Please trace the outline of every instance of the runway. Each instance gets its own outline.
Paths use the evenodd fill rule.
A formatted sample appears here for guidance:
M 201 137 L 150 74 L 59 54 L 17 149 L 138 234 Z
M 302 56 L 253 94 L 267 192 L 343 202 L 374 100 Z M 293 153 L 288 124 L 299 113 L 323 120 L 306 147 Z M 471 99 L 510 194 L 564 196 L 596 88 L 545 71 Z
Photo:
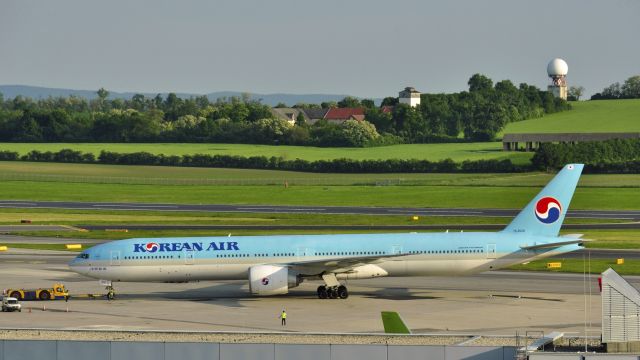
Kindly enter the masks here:
M 141 203 L 111 203 L 77 202 L 27 201 L 0 201 L 0 208 L 45 208 L 68 209 L 97 210 L 158 211 L 185 211 L 218 212 L 271 213 L 339 214 L 379 215 L 455 216 L 494 217 L 513 217 L 521 210 L 517 209 L 437 208 L 407 208 L 385 207 L 353 207 L 319 206 L 252 205 L 202 204 L 163 204 Z M 569 210 L 566 218 L 617 219 L 635 221 L 640 221 L 640 210 Z
M 125 224 L 95 225 L 89 225 L 77 224 L 76 227 L 92 231 L 110 229 L 147 230 L 223 230 L 228 231 L 249 230 L 256 231 L 263 230 L 267 231 L 282 230 L 305 231 L 312 230 L 361 231 L 456 231 L 466 230 L 489 231 L 496 231 L 504 229 L 507 224 L 455 224 L 433 225 L 147 225 Z M 636 223 L 586 224 L 562 224 L 562 230 L 621 230 L 640 229 L 640 222 Z M 16 226 L 13 231 L 20 230 Z
M 587 321 L 595 332 L 599 326 L 600 302 L 596 276 L 586 280 L 590 285 L 585 298 L 583 275 L 499 271 L 464 277 L 382 278 L 347 282 L 351 295 L 347 300 L 319 300 L 314 293 L 319 282 L 306 282 L 286 295 L 261 298 L 250 296 L 246 282 L 201 282 L 174 284 L 154 283 L 115 283 L 117 301 L 72 299 L 67 303 L 60 301 L 46 302 L 46 311 L 42 311 L 43 302 L 25 302 L 25 310 L 32 306 L 32 312 L 1 314 L 3 327 L 19 328 L 30 327 L 54 328 L 243 331 L 331 332 L 351 333 L 381 332 L 380 311 L 399 311 L 409 326 L 416 333 L 508 335 L 527 330 L 558 331 L 580 333 L 584 330 L 585 303 L 587 307 Z M 83 277 L 68 270 L 65 263 L 74 255 L 42 252 L 37 256 L 0 254 L 0 275 L 3 287 L 46 287 L 57 281 L 63 281 L 72 293 L 105 293 L 97 280 Z M 289 325 L 283 330 L 277 317 L 283 307 L 289 315 Z M 640 277 L 625 277 L 637 286 L 640 282 Z

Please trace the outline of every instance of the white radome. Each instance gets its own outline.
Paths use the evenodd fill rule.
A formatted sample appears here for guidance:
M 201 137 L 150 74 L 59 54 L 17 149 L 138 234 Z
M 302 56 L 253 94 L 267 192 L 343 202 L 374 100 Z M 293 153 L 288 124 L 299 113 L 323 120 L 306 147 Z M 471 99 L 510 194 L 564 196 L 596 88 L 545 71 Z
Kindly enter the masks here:
M 568 66 L 566 62 L 564 60 L 559 58 L 556 58 L 549 62 L 549 63 L 547 67 L 547 72 L 549 76 L 562 76 L 567 75 L 568 71 Z

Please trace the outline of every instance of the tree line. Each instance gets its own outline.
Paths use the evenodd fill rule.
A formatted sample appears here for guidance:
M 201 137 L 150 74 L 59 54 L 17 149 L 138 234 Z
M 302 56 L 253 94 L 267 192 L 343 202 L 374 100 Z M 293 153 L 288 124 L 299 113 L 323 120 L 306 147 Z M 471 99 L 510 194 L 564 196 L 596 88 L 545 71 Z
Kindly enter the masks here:
M 612 84 L 601 91 L 591 96 L 591 100 L 621 99 L 636 99 L 640 98 L 640 75 L 636 75 L 628 78 L 622 85 L 618 82 Z
M 152 97 L 136 94 L 130 99 L 109 99 L 109 91 L 100 88 L 97 99 L 89 100 L 75 96 L 34 100 L 20 96 L 5 100 L 0 93 L 0 141 L 21 142 L 200 142 L 362 147 L 403 143 L 453 142 L 464 141 L 490 141 L 510 122 L 539 117 L 545 114 L 569 109 L 568 102 L 553 97 L 551 93 L 526 84 L 514 85 L 507 79 L 494 84 L 487 76 L 476 74 L 468 81 L 469 91 L 451 94 L 423 94 L 420 105 L 414 108 L 398 103 L 398 98 L 385 98 L 382 104 L 385 108 L 377 107 L 372 100 L 348 97 L 339 102 L 316 104 L 296 104 L 297 108 L 340 107 L 365 107 L 366 121 L 350 120 L 340 124 L 320 120 L 311 126 L 302 114 L 293 126 L 285 120 L 277 118 L 269 107 L 247 96 L 227 98 L 210 101 L 205 95 L 183 99 L 173 93 Z
M 15 151 L 0 151 L 0 161 L 21 161 L 131 165 L 174 166 L 224 168 L 236 168 L 331 173 L 510 173 L 540 170 L 547 171 L 559 169 L 568 163 L 585 163 L 585 173 L 640 173 L 640 139 L 628 139 L 626 140 L 611 140 L 603 142 L 587 142 L 575 144 L 543 144 L 536 150 L 530 164 L 514 164 L 508 159 L 495 159 L 455 162 L 450 159 L 435 161 L 412 159 L 358 160 L 342 158 L 338 159 L 310 161 L 301 159 L 287 160 L 281 157 L 217 155 L 199 154 L 178 156 L 174 155 L 153 154 L 146 152 L 123 153 L 103 151 L 97 157 L 92 153 L 86 153 L 65 148 L 56 152 L 47 151 L 43 152 L 35 150 L 21 156 Z
M 556 144 L 552 143 L 543 143 L 536 151 L 531 161 L 533 168 L 541 170 L 558 169 L 568 163 L 582 163 L 586 164 L 587 170 L 596 173 L 640 173 L 640 139 L 613 139 L 608 141 L 580 142 L 575 144 L 561 143 Z

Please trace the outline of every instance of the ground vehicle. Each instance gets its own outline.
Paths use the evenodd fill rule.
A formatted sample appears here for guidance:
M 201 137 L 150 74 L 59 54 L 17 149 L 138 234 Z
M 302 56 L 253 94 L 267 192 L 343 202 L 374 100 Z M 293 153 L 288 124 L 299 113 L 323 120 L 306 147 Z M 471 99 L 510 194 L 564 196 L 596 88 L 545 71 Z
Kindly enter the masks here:
M 55 284 L 50 288 L 26 289 L 9 289 L 5 290 L 5 294 L 10 297 L 16 298 L 18 300 L 51 300 L 64 299 L 68 298 L 69 294 L 65 288 L 63 284 Z
M 2 300 L 2 307 L 1 305 L 2 312 L 11 312 L 16 311 L 21 312 L 21 307 L 22 307 L 17 298 L 5 296 Z

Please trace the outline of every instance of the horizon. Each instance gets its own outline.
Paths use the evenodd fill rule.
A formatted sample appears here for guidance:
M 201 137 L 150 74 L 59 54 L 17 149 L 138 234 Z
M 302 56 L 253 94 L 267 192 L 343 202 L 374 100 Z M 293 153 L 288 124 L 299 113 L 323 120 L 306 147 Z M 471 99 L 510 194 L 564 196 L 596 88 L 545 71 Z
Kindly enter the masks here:
M 516 84 L 525 82 L 544 90 L 549 82 L 545 70 L 548 62 L 557 56 L 569 64 L 568 86 L 584 86 L 586 98 L 614 82 L 621 82 L 638 73 L 640 48 L 632 46 L 640 29 L 640 3 L 632 0 L 617 0 L 606 2 L 571 0 L 560 2 L 549 0 L 534 3 L 497 0 L 479 3 L 463 0 L 442 3 L 404 0 L 389 7 L 379 2 L 354 1 L 345 3 L 334 0 L 320 4 L 300 4 L 292 0 L 268 3 L 253 0 L 243 3 L 211 3 L 205 0 L 193 0 L 177 3 L 160 3 L 144 0 L 132 3 L 122 0 L 105 3 L 78 3 L 68 0 L 52 3 L 40 0 L 8 2 L 0 13 L 0 44 L 4 48 L 0 79 L 2 83 L 69 89 L 105 89 L 116 92 L 149 93 L 168 92 L 202 94 L 224 91 L 234 91 L 264 94 L 347 94 L 363 98 L 384 98 L 409 85 L 424 93 L 450 93 L 466 90 L 468 77 L 476 73 L 484 74 L 495 82 L 507 79 Z M 328 22 L 339 26 L 322 26 Z

